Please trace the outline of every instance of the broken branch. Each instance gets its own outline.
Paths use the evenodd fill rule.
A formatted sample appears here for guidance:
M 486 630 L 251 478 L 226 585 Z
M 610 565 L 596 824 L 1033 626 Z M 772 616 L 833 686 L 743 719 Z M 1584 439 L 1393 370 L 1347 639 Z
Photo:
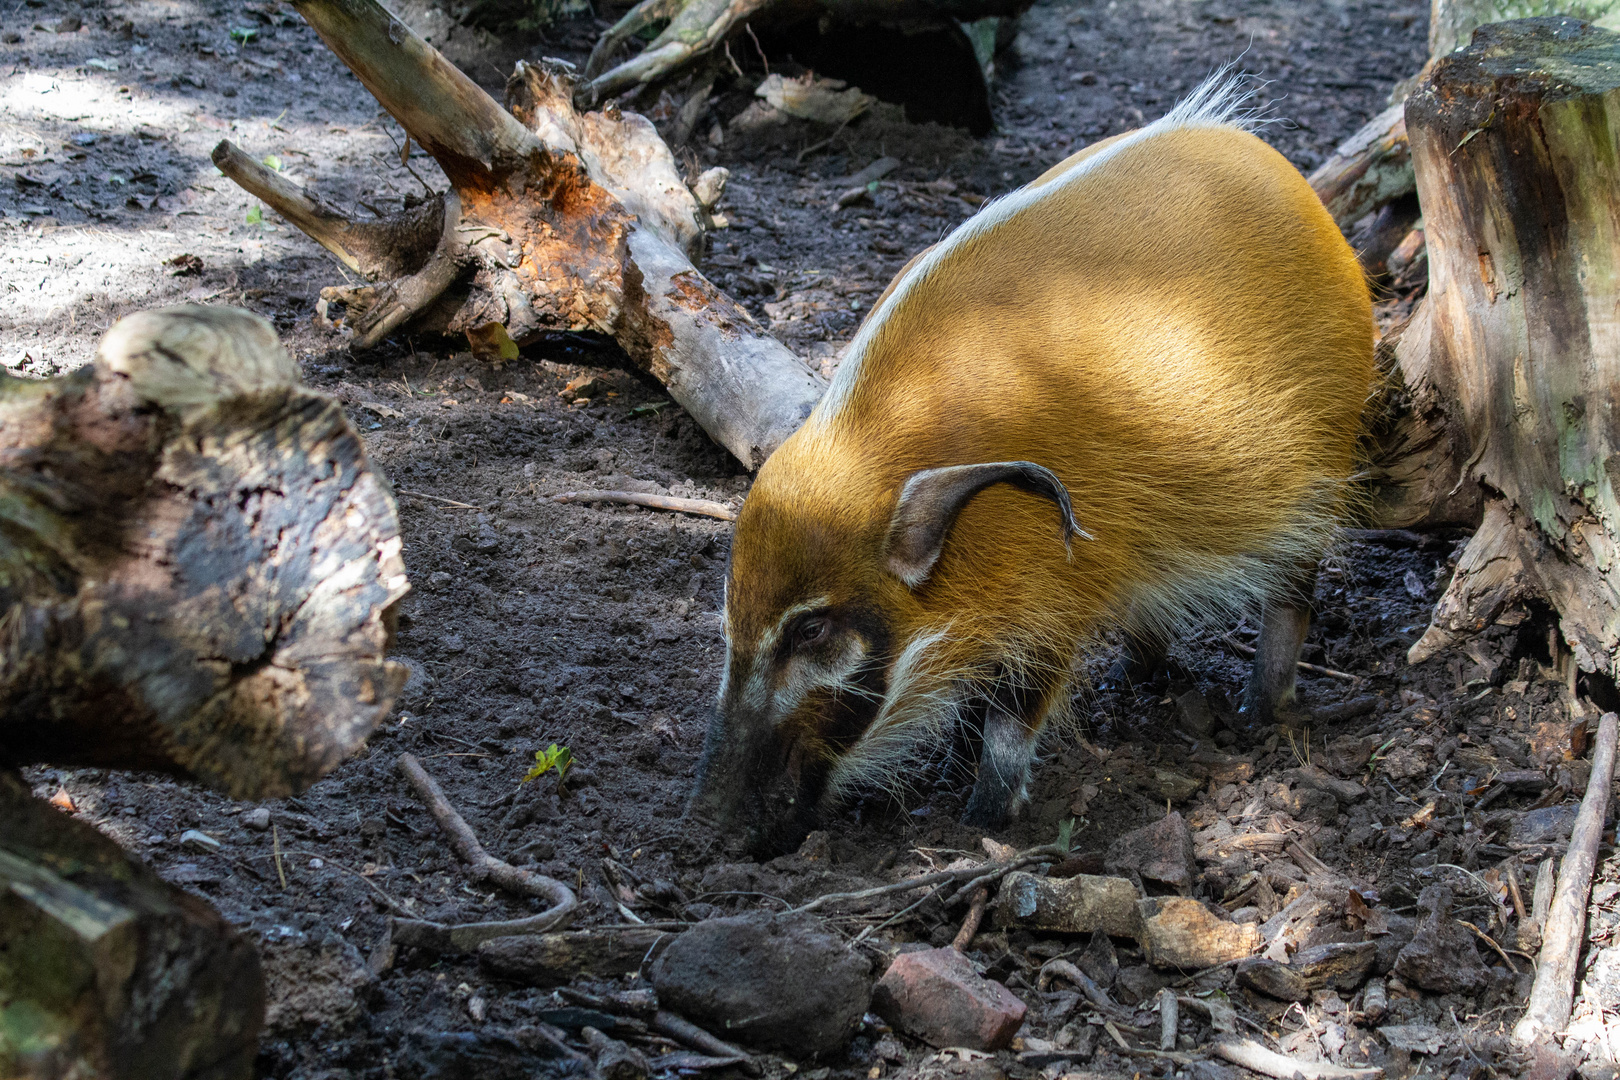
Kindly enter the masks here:
M 406 753 L 399 756 L 398 767 L 447 837 L 454 852 L 468 865 L 472 878 L 514 892 L 547 900 L 553 905 L 546 911 L 526 919 L 450 925 L 414 920 L 395 920 L 394 939 L 398 943 L 425 947 L 439 951 L 467 951 L 488 940 L 499 937 L 538 934 L 560 928 L 572 920 L 580 904 L 569 887 L 552 878 L 515 867 L 486 853 L 473 831 L 413 755 Z
M 1570 1017 L 1577 964 L 1584 941 L 1587 903 L 1609 802 L 1616 753 L 1617 731 L 1620 719 L 1615 713 L 1606 713 L 1601 717 L 1588 787 L 1578 813 L 1545 926 L 1540 961 L 1525 1015 L 1514 1028 L 1514 1040 L 1526 1047 L 1544 1044 L 1565 1028 Z
M 724 504 L 715 501 L 619 491 L 574 491 L 552 496 L 552 501 L 560 503 L 593 503 L 597 502 L 634 505 L 656 509 L 700 515 L 727 521 L 736 521 L 736 512 Z
M 1219 1040 L 1211 1047 L 1216 1055 L 1232 1063 L 1278 1080 L 1377 1080 L 1383 1076 L 1383 1070 L 1375 1067 L 1361 1068 L 1348 1068 L 1325 1062 L 1303 1062 L 1268 1049 L 1252 1039 Z

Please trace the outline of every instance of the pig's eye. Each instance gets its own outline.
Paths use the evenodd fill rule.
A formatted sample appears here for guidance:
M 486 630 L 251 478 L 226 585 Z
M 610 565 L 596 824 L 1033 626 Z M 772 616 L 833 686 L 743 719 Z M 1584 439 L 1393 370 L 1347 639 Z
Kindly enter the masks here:
M 825 616 L 815 616 L 800 621 L 796 626 L 793 633 L 793 647 L 797 650 L 803 650 L 814 646 L 824 640 L 831 631 L 831 619 Z

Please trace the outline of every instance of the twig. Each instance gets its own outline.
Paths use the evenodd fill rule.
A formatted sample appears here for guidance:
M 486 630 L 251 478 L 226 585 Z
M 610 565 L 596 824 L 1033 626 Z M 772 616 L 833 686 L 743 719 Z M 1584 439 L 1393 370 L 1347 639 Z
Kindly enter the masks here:
M 654 1016 L 647 1024 L 651 1029 L 714 1058 L 734 1061 L 748 1074 L 758 1076 L 761 1071 L 759 1066 L 747 1052 L 736 1046 L 719 1039 L 710 1033 L 681 1017 L 661 1009 Z
M 1474 933 L 1500 955 L 1510 970 L 1516 975 L 1519 971 L 1504 949 L 1488 934 L 1476 925 L 1466 920 L 1458 919 L 1459 923 Z
M 1375 1067 L 1361 1068 L 1348 1068 L 1325 1062 L 1303 1062 L 1268 1049 L 1252 1039 L 1229 1039 L 1216 1041 L 1211 1047 L 1216 1055 L 1232 1063 L 1255 1072 L 1283 1080 L 1375 1080 L 1383 1076 L 1383 1070 Z
M 1164 987 L 1158 995 L 1160 1014 L 1160 1050 L 1165 1051 L 1173 1051 L 1176 1045 L 1179 1017 L 1179 1009 L 1176 996 L 1173 990 Z
M 944 885 L 930 891 L 918 900 L 890 916 L 880 923 L 874 924 L 865 928 L 852 940 L 852 944 L 858 944 L 865 940 L 868 936 L 893 924 L 923 905 L 930 899 L 938 896 Z
M 309 851 L 288 851 L 284 853 L 289 856 L 302 856 L 320 859 L 324 865 L 358 877 L 367 886 L 395 913 L 414 918 L 414 913 L 403 904 L 393 898 L 362 873 L 342 864 L 325 854 Z
M 481 510 L 481 507 L 463 502 L 434 495 L 401 489 L 396 489 L 397 495 L 427 499 L 439 502 L 460 509 L 466 509 Z
M 283 866 L 282 854 L 279 839 L 279 829 L 273 821 L 272 826 L 273 850 L 274 861 L 281 889 L 286 890 L 288 886 Z
M 956 882 L 970 874 L 977 874 L 985 867 L 981 865 L 936 872 L 889 885 L 846 893 L 827 894 L 780 914 L 798 914 L 816 910 L 828 904 L 863 900 Z M 1062 859 L 1068 854 L 1050 845 L 1043 845 L 1020 853 L 1007 863 L 999 864 L 991 871 L 972 878 L 952 898 L 951 903 L 971 895 L 973 890 L 1031 862 Z
M 1301 661 L 1296 661 L 1296 666 L 1302 670 L 1348 682 L 1360 682 L 1360 677 L 1349 673 Z M 1240 653 L 1245 656 L 1251 657 L 1255 656 L 1255 649 L 1234 639 L 1229 635 L 1224 635 L 1221 640 Z
M 965 899 L 972 897 L 977 888 L 999 880 L 1007 874 L 1033 862 L 1045 860 L 1060 861 L 1069 857 L 1071 852 L 1053 845 L 1043 845 L 1018 854 L 1010 862 L 995 865 L 992 869 L 968 882 L 946 901 L 946 907 L 953 907 Z
M 1112 1001 L 1108 994 L 1075 965 L 1071 962 L 1063 959 L 1053 959 L 1043 964 L 1037 979 L 1037 990 L 1044 992 L 1054 977 L 1061 977 L 1072 983 L 1093 1006 L 1106 1015 L 1116 1019 L 1124 1019 L 1127 1014 L 1121 1007 Z
M 1514 1028 L 1514 1040 L 1526 1047 L 1549 1042 L 1568 1024 L 1573 1000 L 1573 982 L 1583 940 L 1589 891 L 1609 801 L 1616 754 L 1617 729 L 1620 719 L 1615 713 L 1604 713 L 1600 721 L 1590 778 L 1573 830 L 1543 934 L 1541 959 L 1525 1015 Z
M 959 952 L 965 952 L 976 934 L 985 913 L 989 896 L 988 886 L 980 886 L 973 894 L 969 910 L 958 933 L 952 942 L 952 948 Z
M 634 505 L 657 509 L 694 514 L 729 521 L 736 521 L 736 512 L 724 504 L 714 501 L 620 491 L 574 491 L 551 496 L 552 501 L 562 503 L 584 503 L 599 502 Z
M 413 755 L 406 753 L 400 755 L 397 765 L 447 837 L 454 852 L 468 865 L 472 878 L 514 892 L 547 900 L 553 905 L 544 912 L 525 919 L 464 924 L 454 926 L 418 920 L 395 920 L 395 941 L 445 952 L 470 950 L 483 941 L 502 936 L 543 933 L 566 925 L 578 911 L 579 903 L 571 889 L 554 879 L 515 867 L 486 853 L 472 830 Z

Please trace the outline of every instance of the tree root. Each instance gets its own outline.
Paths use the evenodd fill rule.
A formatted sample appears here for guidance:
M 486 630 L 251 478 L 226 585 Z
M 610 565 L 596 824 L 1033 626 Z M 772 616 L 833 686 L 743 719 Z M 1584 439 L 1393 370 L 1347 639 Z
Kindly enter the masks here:
M 450 925 L 421 920 L 394 919 L 393 942 L 443 952 L 469 952 L 485 941 L 505 936 L 538 934 L 563 928 L 576 916 L 580 904 L 571 889 L 555 879 L 512 866 L 486 853 L 473 831 L 413 755 L 406 753 L 398 757 L 398 767 L 447 837 L 453 850 L 469 868 L 472 878 L 512 892 L 547 900 L 553 905 L 546 911 L 525 919 Z

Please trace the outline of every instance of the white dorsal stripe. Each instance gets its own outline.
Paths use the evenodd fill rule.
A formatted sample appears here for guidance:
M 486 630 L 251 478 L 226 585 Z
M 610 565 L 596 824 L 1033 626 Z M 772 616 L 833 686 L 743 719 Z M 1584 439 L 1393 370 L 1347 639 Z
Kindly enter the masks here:
M 1065 189 L 1128 148 L 1168 131 L 1190 128 L 1231 127 L 1249 131 L 1260 122 L 1259 110 L 1245 107 L 1253 77 L 1235 71 L 1232 63 L 1219 69 L 1165 115 L 1079 163 L 1059 177 L 1039 187 L 1023 187 L 986 204 L 978 213 L 964 222 L 907 271 L 884 302 L 869 317 L 851 343 L 826 395 L 814 411 L 822 417 L 831 417 L 844 407 L 860 374 L 862 359 L 886 321 L 911 290 L 931 275 L 951 254 L 1039 201 Z

